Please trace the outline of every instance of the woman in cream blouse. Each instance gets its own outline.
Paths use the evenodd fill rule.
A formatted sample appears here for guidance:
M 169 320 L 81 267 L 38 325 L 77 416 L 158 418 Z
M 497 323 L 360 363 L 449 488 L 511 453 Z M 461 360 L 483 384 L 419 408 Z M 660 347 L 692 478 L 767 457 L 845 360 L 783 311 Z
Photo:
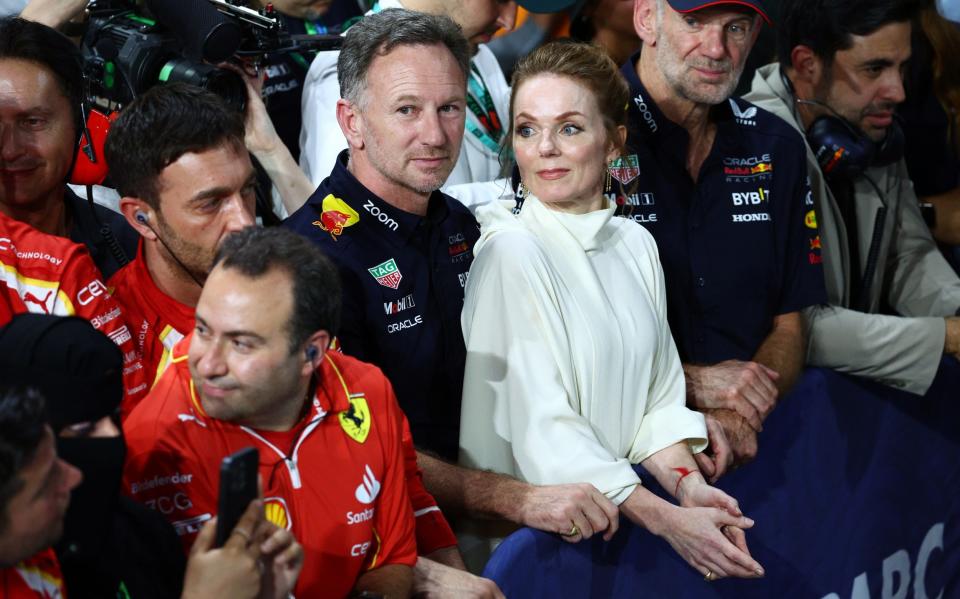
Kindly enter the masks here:
M 702 414 L 686 409 L 683 372 L 667 321 L 663 274 L 654 240 L 638 223 L 614 216 L 615 206 L 603 195 L 608 163 L 618 156 L 625 139 L 625 108 L 630 96 L 615 64 L 596 47 L 569 42 L 551 42 L 524 59 L 515 70 L 511 103 L 512 143 L 526 196 L 518 215 L 498 201 L 475 209 L 482 229 L 467 287 L 462 323 L 467 352 L 461 426 L 461 464 L 509 474 L 535 484 L 589 482 L 618 506 L 621 514 L 667 540 L 682 557 L 709 580 L 726 576 L 761 577 L 762 567 L 748 554 L 743 531 L 753 523 L 741 514 L 735 500 L 707 483 L 693 456 L 707 447 L 707 432 Z M 679 506 L 661 499 L 642 486 L 631 465 L 640 463 L 679 501 Z M 584 514 L 559 533 L 574 541 L 604 530 Z

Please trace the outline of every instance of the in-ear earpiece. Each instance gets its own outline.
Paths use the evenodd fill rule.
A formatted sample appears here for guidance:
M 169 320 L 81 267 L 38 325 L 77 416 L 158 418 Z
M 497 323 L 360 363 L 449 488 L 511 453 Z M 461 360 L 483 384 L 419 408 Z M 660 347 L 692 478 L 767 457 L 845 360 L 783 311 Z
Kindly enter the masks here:
M 305 349 L 305 354 L 308 361 L 312 362 L 316 360 L 318 353 L 316 346 L 310 346 Z
M 140 223 L 145 225 L 148 223 L 149 219 L 147 214 L 140 210 L 135 212 L 135 220 Z

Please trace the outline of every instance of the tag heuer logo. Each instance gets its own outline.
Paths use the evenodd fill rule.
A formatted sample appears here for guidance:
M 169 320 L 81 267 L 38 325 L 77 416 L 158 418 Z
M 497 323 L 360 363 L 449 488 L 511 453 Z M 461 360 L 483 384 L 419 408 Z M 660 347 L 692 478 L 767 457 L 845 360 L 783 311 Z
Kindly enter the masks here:
M 368 268 L 368 272 L 375 278 L 380 285 L 394 289 L 398 289 L 400 281 L 402 280 L 402 275 L 397 266 L 395 260 L 392 258 L 384 262 L 371 268 Z
M 610 162 L 608 166 L 610 174 L 622 184 L 626 185 L 638 177 L 640 173 L 638 157 L 635 153 L 625 157 L 620 157 Z

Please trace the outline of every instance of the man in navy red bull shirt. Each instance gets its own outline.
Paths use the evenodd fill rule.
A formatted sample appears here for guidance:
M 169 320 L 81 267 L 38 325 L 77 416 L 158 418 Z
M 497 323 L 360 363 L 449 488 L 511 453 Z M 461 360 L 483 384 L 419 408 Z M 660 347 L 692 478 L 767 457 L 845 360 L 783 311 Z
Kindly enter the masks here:
M 450 18 L 392 8 L 366 17 L 351 29 L 340 54 L 338 70 L 342 98 L 337 105 L 337 120 L 350 146 L 310 200 L 284 224 L 319 244 L 337 265 L 343 282 L 344 318 L 338 337 L 345 353 L 376 363 L 387 375 L 410 422 L 426 487 L 445 509 L 503 519 L 559 533 L 569 531 L 572 520 L 590 522 L 586 535 L 616 529 L 616 507 L 592 486 L 579 484 L 535 487 L 508 477 L 453 466 L 459 446 L 460 404 L 466 351 L 460 325 L 463 293 L 472 260 L 472 248 L 480 233 L 469 210 L 439 190 L 456 163 L 463 136 L 470 54 L 467 41 Z M 448 564 L 463 567 L 459 556 L 449 556 Z
M 667 284 L 668 316 L 684 366 L 690 404 L 719 419 L 739 460 L 750 459 L 756 453 L 756 434 L 777 400 L 795 381 L 804 365 L 805 342 L 801 309 L 825 301 L 821 268 L 820 247 L 801 138 L 780 119 L 740 99 L 731 97 L 765 14 L 759 1 L 701 2 L 686 0 L 637 0 L 633 21 L 644 46 L 622 69 L 632 91 L 627 155 L 611 166 L 611 173 L 623 186 L 618 198 L 623 215 L 643 224 L 656 237 Z

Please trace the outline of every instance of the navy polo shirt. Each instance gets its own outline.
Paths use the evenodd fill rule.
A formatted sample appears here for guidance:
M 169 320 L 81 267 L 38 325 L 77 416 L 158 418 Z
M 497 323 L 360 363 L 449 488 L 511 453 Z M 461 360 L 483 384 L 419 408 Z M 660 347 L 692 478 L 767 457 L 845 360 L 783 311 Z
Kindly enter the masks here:
M 639 52 L 621 69 L 631 88 L 627 152 L 611 172 L 623 185 L 616 198 L 621 214 L 643 224 L 656 239 L 665 275 L 669 321 L 682 361 L 709 365 L 728 359 L 751 360 L 771 330 L 773 317 L 826 301 L 819 237 L 807 173 L 804 144 L 799 134 L 781 119 L 737 97 L 714 107 L 710 117 L 717 126 L 716 138 L 695 182 L 685 168 L 689 137 L 685 129 L 664 117 L 638 78 L 635 67 Z
M 394 208 L 359 183 L 346 167 L 347 151 L 342 152 L 330 176 L 323 181 L 305 205 L 288 218 L 283 225 L 314 240 L 337 265 L 343 281 L 343 315 L 338 337 L 345 353 L 380 366 L 390 381 L 410 424 L 415 444 L 452 460 L 457 460 L 462 386 L 466 352 L 460 324 L 465 287 L 479 230 L 475 219 L 462 204 L 438 191 L 430 197 L 426 216 L 422 217 Z

